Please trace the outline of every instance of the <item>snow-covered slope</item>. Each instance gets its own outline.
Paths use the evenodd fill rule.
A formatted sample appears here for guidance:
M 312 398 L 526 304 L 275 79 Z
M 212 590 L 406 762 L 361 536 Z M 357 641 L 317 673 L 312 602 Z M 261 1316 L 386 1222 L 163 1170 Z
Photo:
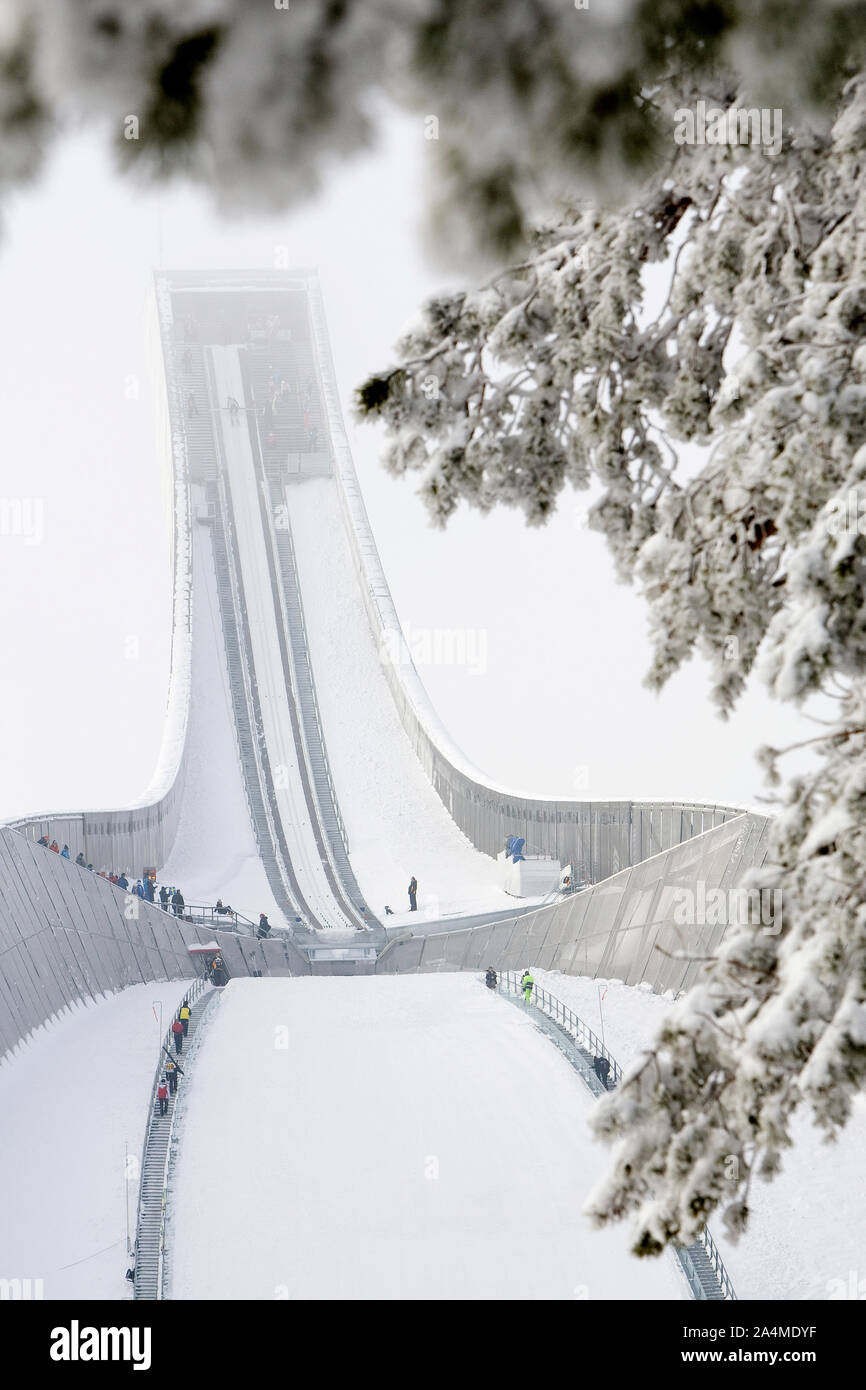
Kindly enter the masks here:
M 275 902 L 259 855 L 250 819 L 237 749 L 209 530 L 201 527 L 194 538 L 194 587 L 192 704 L 196 716 L 190 721 L 186 759 L 186 787 L 178 830 L 172 853 L 160 872 L 162 881 L 180 886 L 188 904 L 213 904 L 218 897 L 253 921 L 264 911 L 273 925 L 287 925 Z
M 828 1146 L 805 1112 L 794 1119 L 795 1146 L 785 1155 L 781 1174 L 772 1184 L 756 1181 L 751 1192 L 752 1216 L 747 1234 L 735 1245 L 726 1236 L 720 1217 L 711 1219 L 711 1228 L 740 1299 L 823 1300 L 842 1297 L 841 1289 L 862 1282 L 857 1298 L 866 1296 L 866 1204 L 863 1200 L 863 1154 L 866 1149 L 866 1099 L 856 1104 L 851 1121 L 838 1142 Z M 601 1033 L 600 994 L 606 1045 L 625 1068 L 653 1036 L 671 1002 L 643 988 L 544 971 L 534 971 L 537 981 L 574 1009 L 596 1033 Z
M 379 915 L 387 902 L 398 915 L 388 923 L 410 922 L 406 886 L 413 873 L 419 881 L 419 912 L 431 917 L 515 907 L 516 903 L 501 887 L 501 868 L 494 860 L 476 850 L 451 818 L 422 769 L 402 725 L 382 667 L 383 654 L 374 640 L 352 559 L 334 479 L 312 478 L 287 486 L 286 497 L 296 553 L 310 650 L 329 760 L 350 845 L 350 859 L 363 892 Z
M 0 1163 L 2 1214 L 0 1221 L 0 1278 L 41 1278 L 45 1299 L 131 1298 L 131 1286 L 124 1277 L 127 1266 L 127 1212 L 134 1240 L 141 1150 L 161 1037 L 189 982 L 140 984 L 94 1003 L 81 1004 L 40 1029 L 0 1067 L 0 1113 L 3 1117 Z
M 567 1062 L 519 1011 L 468 975 L 232 981 L 205 1021 L 196 1070 L 186 1101 L 183 1137 L 171 1200 L 171 1293 L 174 1298 L 435 1299 L 677 1299 L 689 1294 L 673 1257 L 650 1266 L 627 1256 L 621 1232 L 592 1232 L 579 1210 L 602 1167 L 605 1155 L 590 1139 L 586 1119 L 592 1100 Z

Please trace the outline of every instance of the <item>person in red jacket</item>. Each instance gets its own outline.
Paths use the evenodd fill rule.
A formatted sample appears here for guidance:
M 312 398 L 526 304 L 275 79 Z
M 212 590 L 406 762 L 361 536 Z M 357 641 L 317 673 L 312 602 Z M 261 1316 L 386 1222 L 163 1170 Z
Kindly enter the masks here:
M 50 849 L 55 852 L 60 853 L 58 842 L 55 840 L 53 840 L 50 845 Z
M 168 1108 L 168 1088 L 164 1078 L 160 1082 L 158 1087 L 157 1094 L 160 1110 L 160 1117 L 164 1116 L 167 1112 Z
M 175 1018 L 171 1030 L 173 1035 L 176 1052 L 179 1055 L 182 1051 L 183 1037 L 184 1033 L 183 1026 L 179 1019 Z

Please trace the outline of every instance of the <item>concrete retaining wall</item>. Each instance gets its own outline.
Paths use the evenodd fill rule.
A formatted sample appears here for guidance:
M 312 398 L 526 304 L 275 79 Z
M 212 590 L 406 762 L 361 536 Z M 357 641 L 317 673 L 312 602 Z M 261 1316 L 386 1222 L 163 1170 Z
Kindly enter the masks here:
M 197 971 L 186 948 L 216 939 L 232 975 L 310 975 L 309 962 L 286 937 L 260 941 L 181 921 L 6 828 L 0 830 L 0 1054 L 12 1048 L 32 1030 L 75 1001 L 150 980 L 191 978 Z M 649 983 L 656 992 L 677 992 L 691 986 L 702 966 L 699 958 L 714 951 L 726 930 L 725 920 L 677 925 L 674 916 L 677 889 L 691 889 L 698 903 L 701 888 L 737 888 L 746 870 L 763 862 L 767 852 L 768 822 L 759 816 L 745 815 L 622 872 L 560 904 L 505 921 L 469 929 L 420 935 L 392 942 L 378 959 L 376 973 L 496 969 L 549 968 L 571 973 Z M 676 951 L 686 951 L 687 959 L 673 958 Z M 344 973 L 360 973 L 347 962 Z
M 190 979 L 198 972 L 187 946 L 217 940 L 232 974 L 268 973 L 307 974 L 310 967 L 293 945 L 284 939 L 259 942 L 187 923 L 115 887 L 99 875 L 80 868 L 9 828 L 0 829 L 0 1056 L 37 1027 L 75 1002 L 150 980 Z

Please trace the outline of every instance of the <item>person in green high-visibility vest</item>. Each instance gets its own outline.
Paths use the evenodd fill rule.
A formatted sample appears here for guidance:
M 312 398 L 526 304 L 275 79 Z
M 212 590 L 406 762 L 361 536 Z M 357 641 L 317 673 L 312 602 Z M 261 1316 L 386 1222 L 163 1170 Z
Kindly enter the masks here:
M 520 982 L 520 987 L 524 993 L 525 1002 L 529 1003 L 535 982 L 529 970 L 525 970 Z

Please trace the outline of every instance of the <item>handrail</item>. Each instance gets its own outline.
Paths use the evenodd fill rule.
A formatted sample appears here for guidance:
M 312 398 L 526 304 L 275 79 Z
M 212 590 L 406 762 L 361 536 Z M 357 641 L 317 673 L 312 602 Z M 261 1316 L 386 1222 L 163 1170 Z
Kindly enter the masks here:
M 608 1089 L 613 1089 L 622 1079 L 622 1069 L 599 1038 L 571 1009 L 550 993 L 536 985 L 533 989 L 533 1003 L 552 1020 L 574 1035 L 576 1041 L 594 1056 L 603 1056 L 610 1063 Z M 498 977 L 500 984 L 504 983 L 508 990 L 516 995 L 523 994 L 517 974 L 513 972 L 501 972 Z
M 699 1238 L 711 1263 L 727 1300 L 737 1301 L 737 1296 L 734 1291 L 733 1286 L 717 1246 L 712 1237 L 708 1226 L 705 1226 Z
M 622 1079 L 622 1069 L 594 1032 L 567 1006 L 549 992 L 534 984 L 529 1006 L 537 1008 L 566 1032 L 572 1034 L 579 1046 L 592 1053 L 594 1058 L 602 1056 L 611 1064 L 606 1082 L 599 1079 L 607 1090 L 615 1089 Z M 701 1245 L 720 1287 L 724 1301 L 738 1301 L 720 1252 L 706 1224 L 695 1242 Z M 503 988 L 516 996 L 524 995 L 516 972 L 503 971 L 498 974 L 497 988 Z M 693 1289 L 699 1282 L 688 1252 L 694 1247 L 674 1247 Z
M 289 597 L 273 507 L 269 504 L 272 484 L 266 465 L 257 411 L 252 420 L 254 435 L 254 466 L 259 486 L 259 505 L 272 592 L 278 624 L 280 650 L 291 700 L 292 728 L 304 793 L 317 846 L 334 901 L 349 923 L 364 929 L 368 928 L 366 904 L 355 883 L 360 905 L 354 901 L 352 890 L 345 882 L 339 868 L 325 818 L 330 812 L 334 815 L 344 855 L 348 856 L 349 845 L 331 773 L 318 704 L 312 660 L 308 646 L 302 594 L 290 518 L 287 509 L 278 533 L 288 555 L 292 599 L 297 608 L 302 653 L 307 665 L 308 689 L 317 736 L 315 747 L 323 765 L 328 792 L 327 803 L 323 800 L 313 764 L 313 747 L 303 710 L 302 685 L 295 642 L 297 629 L 290 619 L 288 607 Z M 242 366 L 244 388 L 256 401 L 255 390 L 248 366 Z
M 214 905 L 204 904 L 185 904 L 184 914 L 199 914 L 206 919 L 221 927 L 226 927 L 229 922 L 237 925 L 241 923 L 250 929 L 249 934 L 255 935 L 257 924 L 232 908 L 231 912 L 218 910 Z
M 258 698 L 257 680 L 247 647 L 246 625 L 247 621 L 246 604 L 237 546 L 237 540 L 227 479 L 228 473 L 223 441 L 220 431 L 215 431 L 215 443 L 219 464 L 217 480 L 221 514 L 225 538 L 231 596 L 237 627 L 239 660 L 251 731 L 256 774 L 260 785 L 263 809 L 271 841 L 271 851 L 284 893 L 296 916 L 310 929 L 315 929 L 315 920 L 310 921 L 310 910 L 305 903 L 296 880 L 284 838 L 278 808 L 275 801 L 270 776 L 265 774 L 265 763 L 269 770 L 268 754 L 255 711 Z M 205 375 L 210 399 L 217 399 L 212 361 L 205 353 Z
M 345 851 L 349 853 L 349 843 L 339 804 L 330 766 L 318 701 L 311 654 L 309 648 L 302 593 L 298 582 L 296 589 L 301 639 L 309 670 L 313 713 L 320 742 L 320 748 L 326 780 L 332 797 L 333 810 Z M 298 573 L 297 560 L 291 526 L 287 518 L 283 529 L 295 573 Z M 307 741 L 305 736 L 303 742 L 304 753 L 311 779 L 313 775 Z M 280 604 L 283 621 L 288 630 L 288 624 L 285 609 L 285 597 L 280 586 Z M 272 547 L 274 546 L 274 524 L 271 516 L 270 535 Z M 290 657 L 294 671 L 294 654 L 290 649 Z M 258 435 L 258 421 L 256 427 Z
M 165 1068 L 166 1053 L 170 1053 L 172 1038 L 171 1024 L 161 1040 L 159 1057 L 150 1094 L 148 1121 L 143 1142 L 139 1173 L 139 1197 L 136 1223 L 135 1258 L 135 1268 L 137 1273 L 141 1217 L 142 1186 L 149 1143 L 156 1114 L 157 1091 Z M 190 1007 L 211 984 L 206 976 L 201 976 L 196 978 L 184 996 Z M 163 1204 L 159 1235 L 159 1244 L 158 1289 L 162 1288 L 162 1276 L 164 1245 L 164 1231 L 165 1209 Z M 166 1150 L 166 1162 L 167 1164 L 170 1143 Z M 176 1009 L 173 1017 L 177 1017 Z

